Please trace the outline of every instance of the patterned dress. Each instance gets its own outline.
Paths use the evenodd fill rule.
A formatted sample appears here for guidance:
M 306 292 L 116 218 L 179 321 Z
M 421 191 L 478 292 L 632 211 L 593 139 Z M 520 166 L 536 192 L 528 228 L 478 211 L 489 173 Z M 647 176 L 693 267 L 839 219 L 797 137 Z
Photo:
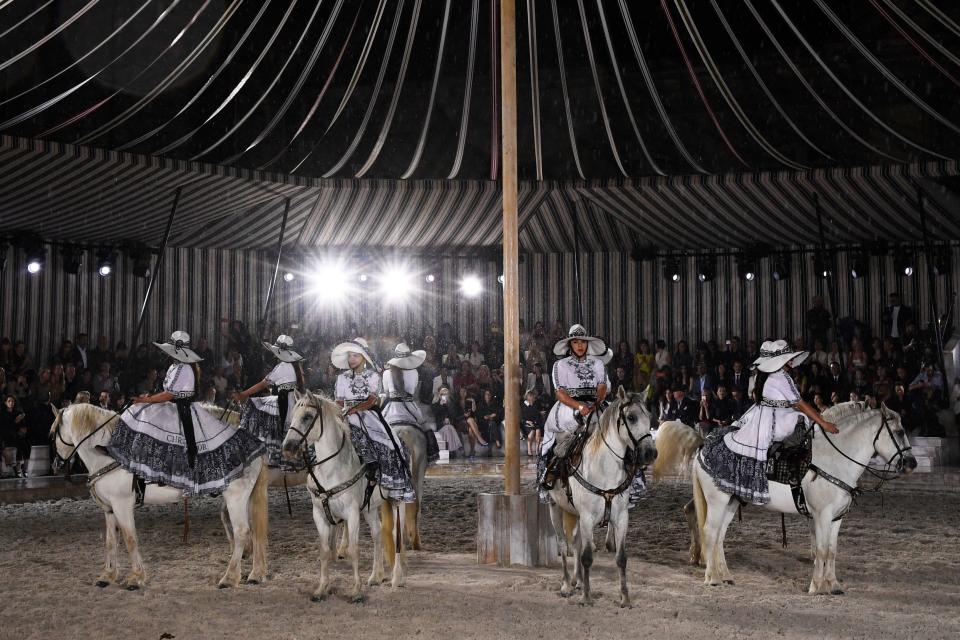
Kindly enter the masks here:
M 736 423 L 727 428 L 715 430 L 706 439 L 700 454 L 700 462 L 712 476 L 717 487 L 723 491 L 734 495 L 746 502 L 761 505 L 769 502 L 770 497 L 766 471 L 767 450 L 773 441 L 781 441 L 793 433 L 803 413 L 793 408 L 802 398 L 790 376 L 782 370 L 769 375 L 764 384 L 761 402 L 752 406 Z
M 286 471 L 294 471 L 295 467 L 282 458 L 281 445 L 287 431 L 295 402 L 293 391 L 297 388 L 297 377 L 294 364 L 280 361 L 265 378 L 273 391 L 286 396 L 287 407 L 284 424 L 280 423 L 279 395 L 273 395 L 249 398 L 242 409 L 239 427 L 247 430 L 266 444 L 269 455 L 269 467 L 280 468 Z
M 187 496 L 222 492 L 231 481 L 241 475 L 252 462 L 266 452 L 266 446 L 249 432 L 236 429 L 222 422 L 202 408 L 201 402 L 189 402 L 194 397 L 196 382 L 193 368 L 187 364 L 175 363 L 168 368 L 162 388 L 173 394 L 175 401 L 188 403 L 197 449 L 197 458 L 192 469 L 188 461 L 187 442 L 176 402 L 140 403 L 132 405 L 122 414 L 108 446 L 109 453 L 126 469 L 142 477 L 149 482 L 157 482 L 180 488 Z
M 440 456 L 435 433 L 423 427 L 423 418 L 422 411 L 417 401 L 417 390 L 419 382 L 419 375 L 417 369 L 401 370 L 402 375 L 403 389 L 395 388 L 392 370 L 388 369 L 382 378 L 383 390 L 387 397 L 383 412 L 384 419 L 392 426 L 404 424 L 414 426 L 423 431 L 426 438 L 428 462 L 436 461 Z
M 380 470 L 380 487 L 387 497 L 403 502 L 411 502 L 416 498 L 411 482 L 408 462 L 409 454 L 404 444 L 384 423 L 376 411 L 368 409 L 348 416 L 353 446 L 364 463 L 377 462 Z M 350 408 L 366 401 L 371 394 L 378 394 L 380 387 L 380 376 L 374 371 L 366 369 L 360 372 L 346 371 L 338 376 L 335 389 L 335 399 L 343 402 L 345 408 Z M 400 449 L 399 454 L 394 445 L 394 440 Z

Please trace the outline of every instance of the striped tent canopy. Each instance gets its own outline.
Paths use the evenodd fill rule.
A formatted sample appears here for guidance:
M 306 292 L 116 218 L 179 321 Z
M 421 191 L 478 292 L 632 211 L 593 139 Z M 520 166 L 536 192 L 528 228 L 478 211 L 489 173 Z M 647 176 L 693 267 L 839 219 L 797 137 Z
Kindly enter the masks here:
M 397 247 L 424 250 L 491 247 L 501 243 L 500 192 L 497 182 L 481 180 L 316 179 L 2 136 L 0 140 L 0 200 L 5 231 L 30 230 L 54 240 L 112 244 L 131 239 L 158 245 L 178 185 L 183 187 L 170 244 L 188 247 L 263 248 L 276 246 L 286 197 L 291 201 L 284 243 L 303 246 Z M 960 239 L 960 219 L 956 188 L 960 177 L 960 164 L 950 161 L 887 167 L 598 181 L 523 181 L 520 188 L 521 247 L 528 252 L 573 251 L 575 228 L 580 248 L 586 251 L 628 251 L 634 247 L 683 248 L 742 247 L 761 241 L 774 245 L 817 243 L 818 236 L 812 196 L 816 193 L 822 206 L 828 242 L 847 244 L 887 238 L 890 242 L 922 239 L 916 189 L 923 189 L 931 231 L 940 239 Z

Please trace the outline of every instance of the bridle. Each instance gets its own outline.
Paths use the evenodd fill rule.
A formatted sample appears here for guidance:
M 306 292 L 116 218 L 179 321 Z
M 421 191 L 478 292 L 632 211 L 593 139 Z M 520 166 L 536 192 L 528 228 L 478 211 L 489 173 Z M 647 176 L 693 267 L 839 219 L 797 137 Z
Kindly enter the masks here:
M 603 527 L 609 522 L 613 499 L 628 489 L 633 482 L 635 476 L 643 468 L 636 454 L 640 445 L 646 438 L 652 438 L 652 434 L 646 433 L 639 438 L 635 437 L 627 426 L 626 432 L 635 454 L 624 479 L 620 484 L 611 489 L 602 489 L 589 482 L 580 472 L 579 464 L 570 476 L 577 480 L 587 491 L 604 499 L 604 514 L 599 526 Z M 626 423 L 625 412 L 627 408 L 635 403 L 631 398 L 618 406 L 617 428 L 618 434 Z M 618 460 L 625 461 L 626 451 L 622 456 L 616 453 L 607 442 L 602 430 L 599 434 L 603 443 Z M 567 500 L 573 507 L 573 501 L 569 481 L 566 485 Z
M 896 449 L 896 453 L 891 458 L 885 458 L 886 465 L 882 468 L 873 467 L 868 464 L 863 464 L 844 453 L 832 440 L 827 432 L 823 431 L 826 440 L 842 457 L 858 466 L 877 479 L 879 483 L 870 491 L 879 491 L 884 483 L 896 477 L 901 473 L 905 459 L 905 454 L 912 450 L 912 446 L 908 444 L 906 447 L 902 447 L 890 426 L 886 409 L 880 407 L 881 423 L 874 437 L 872 445 L 875 453 L 879 455 L 877 448 L 877 443 L 881 435 L 885 431 Z
M 300 451 L 304 467 L 317 488 L 316 493 L 308 488 L 313 496 L 320 500 L 327 521 L 332 527 L 343 522 L 334 517 L 329 505 L 331 498 L 351 487 L 358 482 L 365 472 L 365 467 L 361 463 L 359 471 L 348 480 L 330 489 L 325 489 L 315 474 L 314 469 L 335 458 L 343 451 L 346 443 L 346 432 L 342 430 L 340 444 L 333 453 L 319 461 L 312 459 L 315 455 L 314 448 L 307 443 L 307 435 L 313 430 L 319 418 L 320 430 L 317 441 L 323 437 L 325 430 L 324 410 L 321 399 L 316 407 L 317 411 L 306 430 L 301 431 L 291 424 L 289 429 L 301 436 Z
M 82 444 L 95 435 L 102 429 L 112 420 L 121 414 L 116 413 L 108 418 L 80 440 L 77 444 L 68 443 L 63 437 L 61 432 L 62 420 L 62 412 L 67 410 L 64 408 L 58 416 L 56 425 L 54 429 L 54 440 L 58 441 L 67 447 L 72 447 L 72 451 L 66 458 L 62 457 L 55 447 L 55 462 L 60 465 L 69 465 L 73 458 L 78 455 L 79 449 Z

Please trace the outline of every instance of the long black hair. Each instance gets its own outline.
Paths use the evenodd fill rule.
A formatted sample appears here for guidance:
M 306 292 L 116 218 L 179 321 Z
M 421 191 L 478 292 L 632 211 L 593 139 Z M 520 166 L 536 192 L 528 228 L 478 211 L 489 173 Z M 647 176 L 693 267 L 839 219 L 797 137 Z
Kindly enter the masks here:
M 754 403 L 758 404 L 761 402 L 763 395 L 763 388 L 766 381 L 770 374 L 757 369 L 756 370 L 756 377 L 753 390 L 753 398 Z

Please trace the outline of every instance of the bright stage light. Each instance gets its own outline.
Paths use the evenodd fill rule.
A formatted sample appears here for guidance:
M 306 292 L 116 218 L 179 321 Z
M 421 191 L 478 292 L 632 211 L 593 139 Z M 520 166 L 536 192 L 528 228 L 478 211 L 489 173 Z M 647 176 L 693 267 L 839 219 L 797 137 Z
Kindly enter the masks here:
M 307 276 L 310 285 L 309 292 L 323 301 L 330 302 L 340 301 L 353 287 L 350 282 L 352 276 L 340 262 L 333 262 L 320 265 Z
M 476 297 L 482 292 L 483 288 L 480 279 L 474 275 L 466 275 L 461 282 L 461 292 L 467 297 Z
M 285 272 L 283 276 L 284 281 L 287 282 L 291 282 L 295 279 L 295 275 L 291 272 Z
M 408 297 L 414 291 L 413 279 L 412 275 L 408 272 L 401 268 L 385 270 L 378 278 L 380 293 L 389 301 L 399 301 Z
M 41 270 L 42 264 L 37 261 L 32 261 L 27 264 L 27 269 L 28 273 L 32 274 L 36 274 Z
M 500 284 L 503 285 L 504 283 L 504 275 L 502 274 L 500 274 L 497 279 Z
M 425 279 L 427 283 L 431 283 L 435 282 L 436 278 L 437 277 L 433 274 L 431 273 L 426 275 Z

